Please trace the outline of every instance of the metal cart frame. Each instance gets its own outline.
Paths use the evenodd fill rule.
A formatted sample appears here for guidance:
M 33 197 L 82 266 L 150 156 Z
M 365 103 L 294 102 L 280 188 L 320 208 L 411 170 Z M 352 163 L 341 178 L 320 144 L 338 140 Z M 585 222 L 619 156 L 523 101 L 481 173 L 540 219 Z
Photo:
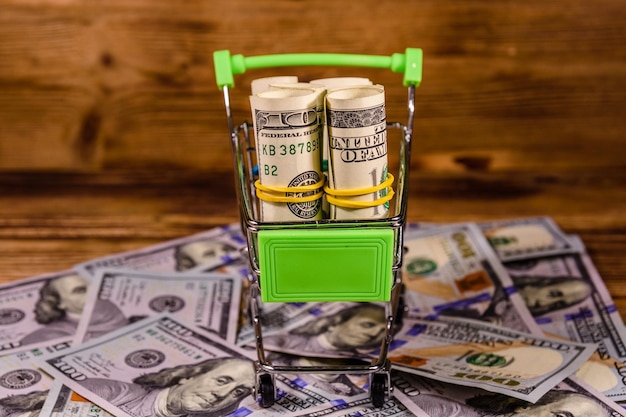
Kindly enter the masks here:
M 415 89 L 421 83 L 422 69 L 422 50 L 408 47 L 405 52 L 386 56 L 343 54 L 284 54 L 247 57 L 231 54 L 226 50 L 213 52 L 217 85 L 222 90 L 231 142 L 242 230 L 246 234 L 249 265 L 250 295 L 250 317 L 255 330 L 257 356 L 255 398 L 264 407 L 270 407 L 275 401 L 276 390 L 274 375 L 281 373 L 338 373 L 370 375 L 370 397 L 375 407 L 381 407 L 391 394 L 390 365 L 387 354 L 393 336 L 392 332 L 400 299 L 403 234 L 406 217 L 410 156 L 413 128 Z M 242 74 L 248 69 L 307 65 L 316 66 L 349 66 L 382 68 L 404 73 L 403 85 L 408 89 L 407 111 L 408 115 L 406 123 L 387 123 L 387 127 L 400 130 L 402 137 L 399 141 L 399 158 L 395 199 L 389 217 L 381 219 L 351 220 L 326 219 L 296 222 L 259 222 L 259 202 L 254 191 L 255 170 L 252 153 L 256 151 L 250 135 L 251 124 L 245 122 L 236 126 L 233 120 L 229 90 L 234 87 L 234 74 Z M 265 301 L 265 295 L 281 277 L 274 276 L 268 281 L 264 276 L 276 273 L 267 265 L 280 261 L 280 255 L 263 258 L 264 253 L 272 250 L 271 239 L 294 236 L 305 245 L 315 235 L 317 247 L 332 245 L 335 238 L 352 231 L 372 231 L 372 236 L 366 238 L 366 247 L 372 238 L 378 246 L 380 239 L 387 239 L 383 249 L 390 260 L 382 265 L 388 271 L 372 275 L 379 289 L 377 294 L 363 297 L 360 293 L 345 295 L 337 293 L 323 299 L 308 299 L 306 293 L 292 294 L 282 298 L 269 298 L 272 301 L 385 301 L 386 326 L 378 357 L 367 364 L 353 364 L 326 366 L 275 366 L 266 359 L 262 336 L 260 296 Z M 351 257 L 360 257 L 359 246 L 347 249 Z M 371 251 L 363 254 L 362 260 L 371 256 Z M 378 275 L 389 276 L 379 282 Z

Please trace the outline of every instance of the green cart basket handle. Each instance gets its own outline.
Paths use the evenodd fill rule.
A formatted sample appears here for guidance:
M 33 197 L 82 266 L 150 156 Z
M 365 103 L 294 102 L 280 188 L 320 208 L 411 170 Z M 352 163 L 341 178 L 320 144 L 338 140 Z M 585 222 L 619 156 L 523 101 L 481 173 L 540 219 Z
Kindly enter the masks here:
M 222 89 L 226 86 L 230 88 L 234 88 L 234 74 L 244 74 L 247 69 L 254 69 L 287 66 L 355 66 L 390 69 L 394 72 L 404 73 L 403 86 L 419 86 L 422 78 L 422 50 L 418 48 L 407 48 L 404 54 L 400 53 L 395 53 L 390 56 L 350 54 L 322 53 L 279 54 L 245 57 L 241 54 L 233 55 L 227 50 L 215 51 L 213 55 L 214 59 L 215 74 L 218 87 Z

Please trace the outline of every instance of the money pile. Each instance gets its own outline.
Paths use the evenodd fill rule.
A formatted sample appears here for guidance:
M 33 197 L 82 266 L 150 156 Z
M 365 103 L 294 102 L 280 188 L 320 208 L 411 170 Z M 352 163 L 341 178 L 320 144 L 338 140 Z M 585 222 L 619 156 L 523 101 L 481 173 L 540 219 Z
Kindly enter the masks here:
M 255 388 L 255 335 L 247 314 L 247 260 L 241 257 L 246 243 L 238 225 L 230 225 L 133 251 L 114 254 L 71 266 L 66 270 L 0 285 L 0 416 L 274 416 L 377 416 L 504 416 L 527 415 L 576 416 L 625 416 L 626 386 L 621 375 L 626 358 L 624 325 L 580 238 L 565 233 L 548 217 L 535 217 L 481 223 L 429 224 L 408 223 L 404 236 L 405 253 L 403 266 L 404 310 L 389 348 L 394 392 L 380 410 L 371 406 L 368 375 L 292 373 L 276 375 L 277 400 L 271 408 L 262 408 L 252 394 Z M 368 361 L 377 355 L 386 322 L 383 303 L 334 302 L 330 303 L 272 303 L 263 306 L 263 334 L 267 358 L 275 365 L 306 366 Z
M 330 219 L 371 219 L 388 217 L 394 177 L 388 171 L 385 93 L 383 85 L 374 85 L 369 79 L 354 77 L 319 79 L 308 83 L 298 82 L 291 77 L 269 77 L 253 81 L 250 102 L 252 112 L 258 172 L 258 179 L 255 183 L 256 194 L 260 201 L 260 220 L 268 222 Z

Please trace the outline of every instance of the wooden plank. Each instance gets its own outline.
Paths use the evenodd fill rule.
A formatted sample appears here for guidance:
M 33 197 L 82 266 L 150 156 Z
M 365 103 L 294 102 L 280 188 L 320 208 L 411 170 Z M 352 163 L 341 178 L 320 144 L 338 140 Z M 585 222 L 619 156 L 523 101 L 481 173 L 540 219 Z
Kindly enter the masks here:
M 303 3 L 287 1 L 210 3 L 194 1 L 174 5 L 168 2 L 114 1 L 96 5 L 72 1 L 46 0 L 34 3 L 8 1 L 0 21 L 0 83 L 4 93 L 0 99 L 0 169 L 61 169 L 79 171 L 121 166 L 163 166 L 203 169 L 224 163 L 221 157 L 227 150 L 223 104 L 214 84 L 211 52 L 221 48 L 248 55 L 271 53 L 321 51 L 388 55 L 409 46 L 422 47 L 425 53 L 424 82 L 418 91 L 416 132 L 421 144 L 415 165 L 425 170 L 458 171 L 469 169 L 508 170 L 533 172 L 541 170 L 619 169 L 625 167 L 615 147 L 620 147 L 625 124 L 626 86 L 625 52 L 626 30 L 622 25 L 626 12 L 618 0 L 572 1 L 565 10 L 561 5 L 536 0 L 518 4 L 497 4 L 484 0 L 407 3 L 364 0 L 355 11 L 337 2 L 325 6 L 323 14 Z M 364 75 L 387 86 L 388 115 L 394 119 L 403 117 L 405 96 L 398 74 L 367 70 L 294 68 L 284 70 L 298 73 L 303 80 L 335 75 Z M 236 121 L 249 118 L 247 86 L 252 78 L 276 74 L 276 70 L 263 70 L 238 77 L 233 106 Z M 315 26 L 302 24 L 303 16 L 314 16 Z M 363 18 L 345 19 L 349 13 L 356 13 Z

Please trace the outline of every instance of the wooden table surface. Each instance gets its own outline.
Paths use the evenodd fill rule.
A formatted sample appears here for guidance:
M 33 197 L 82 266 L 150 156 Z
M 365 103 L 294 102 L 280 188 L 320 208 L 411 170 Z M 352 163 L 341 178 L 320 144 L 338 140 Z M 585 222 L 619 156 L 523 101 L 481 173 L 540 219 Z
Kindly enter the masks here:
M 69 268 L 79 262 L 109 254 L 138 248 L 238 221 L 238 211 L 231 173 L 151 171 L 117 171 L 92 174 L 0 174 L 0 281 L 4 282 Z M 626 193 L 626 175 L 602 175 L 594 172 L 556 175 L 526 175 L 488 173 L 436 174 L 412 170 L 408 220 L 441 222 L 476 221 L 533 216 L 551 216 L 566 233 L 580 235 L 623 316 L 626 317 Z

